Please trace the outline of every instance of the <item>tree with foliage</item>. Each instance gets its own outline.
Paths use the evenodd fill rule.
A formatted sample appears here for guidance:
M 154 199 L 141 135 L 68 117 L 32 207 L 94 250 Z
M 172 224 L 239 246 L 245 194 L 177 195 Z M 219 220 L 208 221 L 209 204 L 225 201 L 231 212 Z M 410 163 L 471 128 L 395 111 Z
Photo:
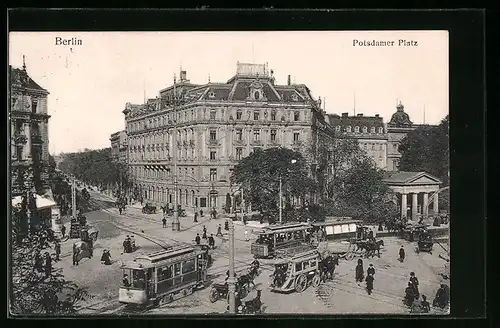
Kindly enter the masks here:
M 435 176 L 443 181 L 444 186 L 449 185 L 449 118 L 448 115 L 437 126 L 423 125 L 408 133 L 399 146 L 399 151 L 402 155 L 399 166 L 400 171 L 425 171 Z
M 298 203 L 307 206 L 312 195 L 316 192 L 317 188 L 316 182 L 308 176 L 307 163 L 301 153 L 285 148 L 270 148 L 263 150 L 256 150 L 239 162 L 234 168 L 231 178 L 231 183 L 239 185 L 244 189 L 245 199 L 250 201 L 254 207 L 258 206 L 259 211 L 271 221 L 277 220 L 279 208 L 279 184 L 281 176 L 283 199 L 283 210 L 282 212 L 284 220 L 293 220 L 298 218 L 290 216 L 293 208 L 292 203 L 292 199 L 298 200 Z

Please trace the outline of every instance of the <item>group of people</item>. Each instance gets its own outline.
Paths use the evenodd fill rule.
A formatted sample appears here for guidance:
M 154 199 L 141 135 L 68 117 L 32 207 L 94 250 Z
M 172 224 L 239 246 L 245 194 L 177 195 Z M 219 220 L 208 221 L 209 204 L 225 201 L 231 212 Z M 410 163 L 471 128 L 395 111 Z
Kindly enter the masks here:
M 36 270 L 40 273 L 44 273 L 46 278 L 47 278 L 51 275 L 52 269 L 52 259 L 49 253 L 45 252 L 43 256 L 41 255 L 40 251 L 37 250 L 35 254 L 34 261 L 34 266 Z
M 127 235 L 123 243 L 123 253 L 131 253 L 135 251 L 136 247 L 135 240 L 133 235 L 131 236 Z
M 373 288 L 373 286 L 375 271 L 373 264 L 370 264 L 368 269 L 367 270 L 366 275 L 366 279 L 364 275 L 363 261 L 362 259 L 358 259 L 357 265 L 355 271 L 355 279 L 359 286 L 363 281 L 363 279 L 366 283 L 366 288 L 368 295 L 371 295 Z
M 102 264 L 106 265 L 110 265 L 112 264 L 111 259 L 110 251 L 106 249 L 104 249 L 100 260 Z
M 210 236 L 207 236 L 207 229 L 205 225 L 203 225 L 202 235 L 201 238 L 199 233 L 198 232 L 195 238 L 196 245 L 200 245 L 202 239 L 207 240 L 209 247 L 213 249 L 215 248 L 215 239 L 213 234 L 210 234 Z M 219 224 L 217 230 L 216 237 L 223 237 L 222 228 L 221 224 Z M 226 220 L 225 226 L 225 230 L 229 229 L 228 223 Z

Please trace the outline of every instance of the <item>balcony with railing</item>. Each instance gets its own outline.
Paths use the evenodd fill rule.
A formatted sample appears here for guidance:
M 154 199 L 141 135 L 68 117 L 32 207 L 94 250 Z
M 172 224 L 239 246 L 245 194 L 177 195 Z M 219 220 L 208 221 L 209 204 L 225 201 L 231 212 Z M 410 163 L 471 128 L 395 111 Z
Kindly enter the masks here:
M 27 140 L 26 134 L 25 136 L 24 134 L 17 132 L 19 133 L 15 133 L 14 138 L 15 145 L 16 144 L 21 145 L 26 144 Z

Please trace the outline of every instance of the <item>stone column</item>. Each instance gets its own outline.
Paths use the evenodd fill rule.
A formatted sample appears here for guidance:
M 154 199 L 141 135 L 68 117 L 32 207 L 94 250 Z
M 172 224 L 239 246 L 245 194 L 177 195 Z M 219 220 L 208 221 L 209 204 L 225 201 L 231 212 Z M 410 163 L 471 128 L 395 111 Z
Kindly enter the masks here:
M 24 158 L 22 159 L 31 159 L 31 133 L 30 124 L 28 123 L 24 123 L 24 133 L 27 139 L 27 141 L 24 148 L 23 155 Z
M 423 196 L 423 207 L 422 214 L 424 218 L 427 218 L 428 216 L 428 193 L 424 193 Z
M 412 196 L 412 207 L 411 205 L 412 211 L 412 220 L 417 220 L 417 216 L 418 202 L 418 193 L 413 193 Z
M 402 195 L 401 193 L 401 218 L 406 219 L 407 215 L 407 194 L 403 193 Z
M 439 211 L 438 194 L 436 193 L 434 197 L 436 198 L 434 198 L 433 207 L 433 214 L 438 214 L 439 212 Z

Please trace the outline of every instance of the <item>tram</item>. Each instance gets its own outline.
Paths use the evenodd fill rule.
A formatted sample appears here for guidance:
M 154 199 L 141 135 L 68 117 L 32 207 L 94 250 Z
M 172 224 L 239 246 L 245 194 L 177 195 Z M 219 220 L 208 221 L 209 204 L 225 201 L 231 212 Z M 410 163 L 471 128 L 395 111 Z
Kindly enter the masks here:
M 207 272 L 210 256 L 206 250 L 185 245 L 176 245 L 161 251 L 150 254 L 146 256 L 140 256 L 121 267 L 123 271 L 123 283 L 119 290 L 119 303 L 142 305 L 162 305 L 191 294 L 196 289 L 204 286 L 207 279 Z
M 263 228 L 259 231 L 253 233 L 258 236 L 256 241 L 251 244 L 251 253 L 257 258 L 267 258 L 274 257 L 277 251 L 281 249 L 293 248 L 309 242 L 310 234 L 313 228 L 309 223 L 287 223 L 283 224 L 271 225 L 267 227 Z

